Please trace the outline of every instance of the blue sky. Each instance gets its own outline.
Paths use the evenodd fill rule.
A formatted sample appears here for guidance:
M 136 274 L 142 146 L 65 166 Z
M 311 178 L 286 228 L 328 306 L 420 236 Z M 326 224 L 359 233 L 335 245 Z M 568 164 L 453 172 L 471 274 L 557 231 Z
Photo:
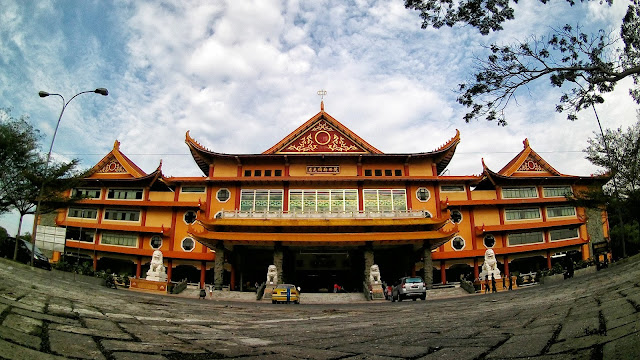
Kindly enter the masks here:
M 28 115 L 43 135 L 43 149 L 48 147 L 62 103 L 58 97 L 38 98 L 39 90 L 62 94 L 67 100 L 78 92 L 104 86 L 110 90 L 108 98 L 89 93 L 75 98 L 65 112 L 54 146 L 54 159 L 80 158 L 82 167 L 89 168 L 110 151 L 115 140 L 121 141 L 121 150 L 148 173 L 154 170 L 162 159 L 165 176 L 201 176 L 184 143 L 185 131 L 211 150 L 229 153 L 261 153 L 319 111 L 318 89 L 326 89 L 325 110 L 382 152 L 421 152 L 435 149 L 460 130 L 462 141 L 448 170 L 451 175 L 480 174 L 482 157 L 492 170 L 498 170 L 522 149 L 522 141 L 528 137 L 532 147 L 561 173 L 586 176 L 599 170 L 585 160 L 582 151 L 597 128 L 593 113 L 581 112 L 579 121 L 571 122 L 553 110 L 560 93 L 545 80 L 518 95 L 518 102 L 508 108 L 508 127 L 482 121 L 466 124 L 462 119 L 465 109 L 456 103 L 455 86 L 469 77 L 473 55 L 482 55 L 482 43 L 507 42 L 566 23 L 618 31 L 628 1 L 616 0 L 611 8 L 596 1 L 570 6 L 561 0 L 542 6 L 536 1 L 526 1 L 516 6 L 516 20 L 506 24 L 504 31 L 485 36 L 468 27 L 421 30 L 418 14 L 404 8 L 402 0 L 312 1 L 124 1 L 54 1 L 0 0 L 0 108 L 12 108 L 12 116 Z M 636 121 L 636 106 L 627 94 L 632 82 L 625 80 L 598 110 L 605 127 L 627 127 Z M 0 224 L 14 234 L 17 228 L 16 216 L 0 216 Z

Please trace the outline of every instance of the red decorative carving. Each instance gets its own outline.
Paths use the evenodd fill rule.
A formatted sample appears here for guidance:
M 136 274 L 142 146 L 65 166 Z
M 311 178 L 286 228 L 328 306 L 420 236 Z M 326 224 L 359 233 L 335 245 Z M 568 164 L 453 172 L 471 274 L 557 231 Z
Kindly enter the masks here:
M 126 169 L 116 160 L 112 159 L 98 172 L 103 173 L 127 173 Z
M 368 152 L 358 145 L 351 139 L 334 128 L 327 122 L 322 120 L 309 130 L 302 134 L 286 146 L 282 152 L 358 152 Z
M 530 157 L 528 157 L 521 165 L 518 169 L 517 171 L 545 171 L 545 169 L 534 159 Z

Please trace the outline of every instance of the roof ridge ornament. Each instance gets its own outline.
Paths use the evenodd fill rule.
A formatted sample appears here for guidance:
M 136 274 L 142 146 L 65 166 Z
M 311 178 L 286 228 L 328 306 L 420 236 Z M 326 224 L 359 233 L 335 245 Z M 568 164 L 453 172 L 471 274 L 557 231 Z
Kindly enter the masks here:
M 326 94 L 327 96 L 327 91 L 323 89 L 317 91 L 317 95 L 321 96 L 321 112 L 324 112 L 324 104 L 323 99 Z

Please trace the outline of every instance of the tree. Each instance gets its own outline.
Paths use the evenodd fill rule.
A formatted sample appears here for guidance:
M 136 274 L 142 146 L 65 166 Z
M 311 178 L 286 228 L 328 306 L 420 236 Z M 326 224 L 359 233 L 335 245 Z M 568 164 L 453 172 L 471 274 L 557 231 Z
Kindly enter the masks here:
M 26 214 L 34 214 L 39 196 L 42 189 L 41 213 L 47 213 L 76 201 L 78 199 L 64 196 L 65 191 L 75 186 L 83 176 L 75 170 L 79 160 L 73 160 L 69 162 L 47 162 L 45 157 L 38 152 L 39 133 L 27 121 L 29 117 L 23 116 L 19 119 L 12 118 L 9 111 L 4 109 L 0 118 L 0 133 L 2 144 L 0 152 L 0 201 L 5 211 L 16 210 L 20 215 L 16 238 L 20 236 L 23 218 Z M 17 248 L 17 241 L 14 251 L 14 261 L 17 257 Z
M 511 101 L 516 99 L 516 91 L 523 88 L 540 79 L 548 78 L 553 88 L 567 85 L 556 106 L 556 111 L 567 113 L 568 119 L 575 120 L 579 111 L 604 101 L 603 94 L 613 91 L 619 81 L 628 77 L 633 78 L 636 87 L 629 91 L 635 102 L 640 103 L 640 35 L 638 31 L 640 24 L 640 0 L 631 0 L 619 34 L 601 30 L 594 34 L 585 34 L 580 28 L 567 25 L 554 29 L 546 36 L 535 36 L 507 45 L 492 44 L 485 47 L 490 54 L 485 58 L 475 57 L 474 62 L 474 73 L 466 83 L 460 84 L 458 102 L 470 109 L 464 117 L 466 122 L 483 117 L 490 121 L 496 120 L 501 125 L 507 125 L 504 109 Z M 518 0 L 405 0 L 405 7 L 419 11 L 423 28 L 449 26 L 461 23 L 476 27 L 483 35 L 502 30 L 503 22 L 516 18 L 513 6 Z M 574 5 L 576 1 L 566 0 L 569 4 Z M 550 0 L 539 0 L 543 5 Z M 609 6 L 613 0 L 606 0 Z

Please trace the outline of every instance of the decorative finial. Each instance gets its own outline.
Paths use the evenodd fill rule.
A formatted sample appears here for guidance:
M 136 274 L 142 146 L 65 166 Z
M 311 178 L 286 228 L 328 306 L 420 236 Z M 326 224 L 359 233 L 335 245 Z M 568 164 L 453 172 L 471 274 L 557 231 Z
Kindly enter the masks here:
M 525 148 L 529 147 L 529 143 L 528 138 L 525 138 L 524 142 L 523 140 L 523 143 L 525 147 Z
M 323 89 L 318 91 L 317 90 L 317 95 L 321 96 L 321 111 L 324 111 L 324 105 L 323 98 L 326 94 L 327 96 L 327 91 Z
M 115 150 L 119 150 L 120 142 L 117 140 L 115 140 L 114 144 L 114 148 Z

